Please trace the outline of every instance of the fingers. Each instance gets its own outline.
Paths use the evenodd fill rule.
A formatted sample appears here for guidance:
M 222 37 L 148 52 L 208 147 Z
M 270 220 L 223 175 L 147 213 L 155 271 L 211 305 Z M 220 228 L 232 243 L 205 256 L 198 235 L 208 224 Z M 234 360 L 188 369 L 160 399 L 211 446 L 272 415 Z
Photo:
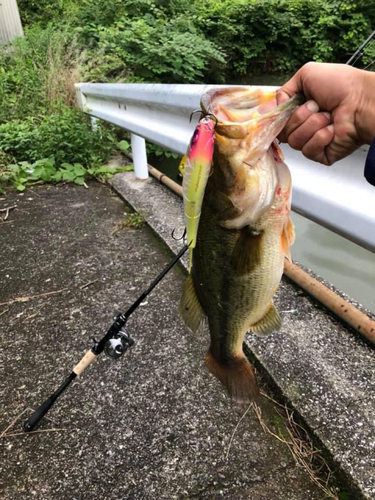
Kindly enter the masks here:
M 326 127 L 322 128 L 315 133 L 304 145 L 301 149 L 304 156 L 311 160 L 327 165 L 331 165 L 333 161 L 327 157 L 326 150 L 327 146 L 331 143 L 334 137 L 334 127 L 332 123 Z
M 319 112 L 319 107 L 315 101 L 309 101 L 298 109 L 297 109 L 285 127 L 283 132 L 286 137 L 289 144 L 293 149 L 301 150 L 303 147 L 313 136 L 317 132 L 321 129 L 329 125 L 330 121 L 330 114 Z
M 320 113 L 318 105 L 315 101 L 310 100 L 295 111 L 279 136 L 279 140 L 282 142 L 288 142 L 291 147 L 295 149 L 301 150 L 304 144 L 320 129 L 327 126 L 330 122 L 330 113 Z
M 326 165 L 330 165 L 331 161 L 327 156 L 325 148 L 330 144 L 334 137 L 334 130 L 333 125 L 330 125 L 331 115 L 327 112 L 320 112 L 318 104 L 315 101 L 311 100 L 296 110 L 286 125 L 279 138 L 283 142 L 287 142 L 294 149 L 301 150 L 305 157 L 307 158 Z

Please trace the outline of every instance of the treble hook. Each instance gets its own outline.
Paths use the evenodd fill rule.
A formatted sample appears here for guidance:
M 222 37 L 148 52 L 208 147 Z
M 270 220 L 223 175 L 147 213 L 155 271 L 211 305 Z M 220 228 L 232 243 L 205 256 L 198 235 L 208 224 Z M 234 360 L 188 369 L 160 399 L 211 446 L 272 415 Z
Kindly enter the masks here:
M 207 113 L 205 114 L 202 110 L 198 109 L 198 110 L 193 111 L 190 116 L 190 123 L 191 123 L 193 115 L 197 113 L 200 113 L 201 117 L 200 117 L 199 121 L 203 118 L 209 118 L 215 122 L 215 127 L 214 125 L 215 130 L 218 124 L 218 119 L 215 115 L 211 113 Z
M 183 239 L 186 235 L 186 228 L 185 228 L 183 233 L 181 237 L 175 237 L 175 230 L 174 228 L 171 234 L 172 238 L 176 241 L 179 241 Z
M 198 109 L 196 110 L 191 113 L 189 122 L 191 123 L 193 115 L 197 113 L 200 113 L 201 114 L 201 118 L 200 119 L 204 116 L 203 111 L 200 109 Z
M 208 117 L 215 122 L 215 124 L 214 128 L 216 129 L 216 128 L 218 124 L 218 117 L 217 119 L 216 115 L 209 113 L 208 113 L 204 115 L 205 118 Z

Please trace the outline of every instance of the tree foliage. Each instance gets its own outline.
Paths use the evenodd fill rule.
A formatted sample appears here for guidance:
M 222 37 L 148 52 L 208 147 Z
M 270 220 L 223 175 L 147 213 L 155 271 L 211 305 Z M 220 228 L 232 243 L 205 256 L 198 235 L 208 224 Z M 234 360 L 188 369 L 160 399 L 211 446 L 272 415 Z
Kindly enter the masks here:
M 107 82 L 218 83 L 235 80 L 242 76 L 268 74 L 290 74 L 308 61 L 345 62 L 375 27 L 375 3 L 361 0 L 177 0 L 24 0 L 18 0 L 21 17 L 25 27 L 25 37 L 14 40 L 10 47 L 0 48 L 0 167 L 16 160 L 33 162 L 54 155 L 54 169 L 63 164 L 79 163 L 86 167 L 104 160 L 117 140 L 112 129 L 106 125 L 93 133 L 86 117 L 74 110 L 74 82 L 83 81 Z M 366 65 L 375 59 L 375 44 L 368 47 L 362 61 Z

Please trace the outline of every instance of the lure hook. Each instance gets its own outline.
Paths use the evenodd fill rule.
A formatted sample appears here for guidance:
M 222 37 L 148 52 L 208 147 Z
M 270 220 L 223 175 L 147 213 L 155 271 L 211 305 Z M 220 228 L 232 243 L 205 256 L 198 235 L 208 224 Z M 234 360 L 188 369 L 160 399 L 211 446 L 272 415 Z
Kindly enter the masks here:
M 191 123 L 193 115 L 197 113 L 200 113 L 201 117 L 200 119 L 204 116 L 203 113 L 204 112 L 200 109 L 198 109 L 196 110 L 191 113 L 189 122 Z
M 216 129 L 216 128 L 218 124 L 218 119 L 215 115 L 211 113 L 207 113 L 205 114 L 202 110 L 198 109 L 194 111 L 193 111 L 190 116 L 190 123 L 191 123 L 193 115 L 197 113 L 200 113 L 201 117 L 200 117 L 199 121 L 203 118 L 210 118 L 213 122 L 214 120 L 215 124 L 214 128 Z
M 185 228 L 183 233 L 182 236 L 178 237 L 175 236 L 175 230 L 174 228 L 171 234 L 172 238 L 176 241 L 179 241 L 183 239 L 186 235 L 186 228 Z
M 214 114 L 208 113 L 207 114 L 203 116 L 206 118 L 207 117 L 214 121 L 215 123 L 214 129 L 215 127 L 215 130 L 218 124 L 218 119 Z

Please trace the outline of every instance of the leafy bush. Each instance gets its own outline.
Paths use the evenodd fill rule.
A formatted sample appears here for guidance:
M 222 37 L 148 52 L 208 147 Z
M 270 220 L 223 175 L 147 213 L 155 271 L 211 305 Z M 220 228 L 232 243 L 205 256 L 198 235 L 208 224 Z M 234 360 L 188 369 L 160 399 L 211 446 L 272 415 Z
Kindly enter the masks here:
M 65 8 L 66 0 L 17 0 L 21 20 L 24 26 L 28 26 L 37 23 L 44 25 L 52 20 L 61 17 L 63 15 Z
M 20 162 L 3 166 L 0 170 L 0 193 L 3 193 L 6 187 L 11 186 L 20 191 L 24 191 L 27 186 L 38 184 L 44 182 L 61 182 L 59 181 L 73 182 L 79 185 L 86 185 L 84 181 L 91 177 L 97 178 L 101 181 L 111 177 L 116 173 L 123 171 L 134 170 L 132 165 L 116 168 L 105 166 L 94 167 L 87 169 L 78 163 L 70 164 L 64 163 L 58 167 L 55 163 L 54 157 L 50 157 L 35 162 L 31 164 L 28 162 Z
M 76 40 L 70 30 L 66 29 L 57 30 L 51 26 L 45 29 L 35 28 L 28 30 L 25 37 L 16 38 L 12 44 L 12 51 L 6 48 L 0 49 L 0 123 L 16 118 L 21 119 L 27 116 L 35 116 L 48 114 L 55 111 L 56 104 L 62 103 L 74 107 L 74 83 L 80 80 L 80 74 L 86 55 L 77 44 Z
M 86 166 L 95 165 L 108 159 L 111 152 L 116 145 L 116 138 L 111 127 L 101 124 L 93 131 L 88 117 L 83 116 L 81 112 L 62 105 L 53 113 L 40 120 L 34 117 L 27 117 L 24 121 L 14 120 L 0 125 L 0 147 L 6 154 L 14 156 L 19 161 L 29 161 L 33 162 L 53 155 L 57 164 L 79 162 Z
M 200 11 L 198 22 L 208 39 L 217 43 L 230 56 L 227 72 L 237 75 L 262 72 L 287 72 L 296 70 L 307 61 L 345 62 L 371 31 L 375 23 L 375 4 L 362 0 L 354 2 L 347 0 L 262 0 L 240 1 L 224 0 L 208 0 L 199 4 Z
M 201 34 L 192 23 L 188 23 L 181 17 L 166 19 L 159 10 L 142 18 L 125 16 L 119 19 L 110 27 L 94 27 L 90 26 L 77 29 L 84 39 L 89 39 L 96 47 L 90 50 L 90 55 L 97 61 L 96 66 L 100 65 L 102 60 L 111 65 L 109 69 L 111 79 L 122 71 L 127 71 L 139 81 L 178 83 L 194 83 L 203 82 L 209 73 L 213 71 L 216 65 L 223 65 L 225 61 L 223 52 Z

